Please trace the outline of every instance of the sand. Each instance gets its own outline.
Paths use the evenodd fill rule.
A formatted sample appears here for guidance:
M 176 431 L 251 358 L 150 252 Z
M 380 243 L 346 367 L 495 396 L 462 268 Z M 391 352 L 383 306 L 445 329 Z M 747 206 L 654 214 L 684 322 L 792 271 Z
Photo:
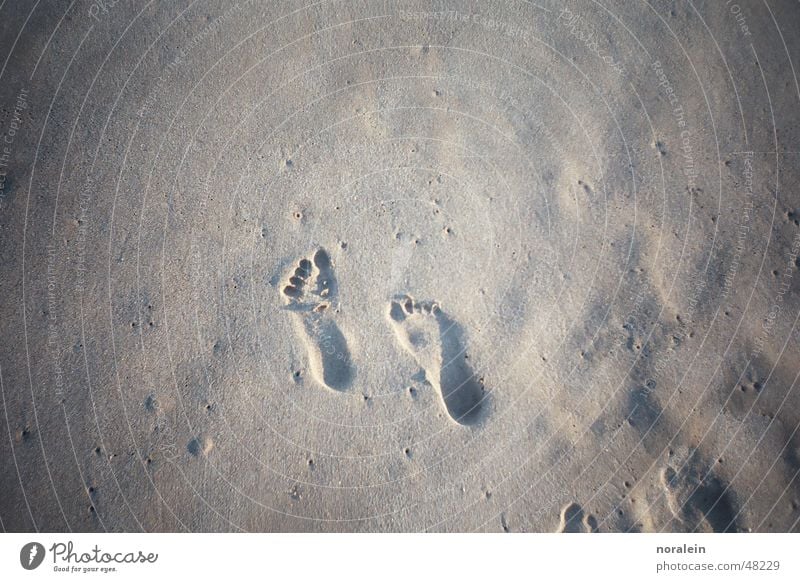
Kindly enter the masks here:
M 796 2 L 458 1 L 188 2 L 88 1 L 0 4 L 0 396 L 0 527 L 6 531 L 388 531 L 509 532 L 800 531 L 800 345 L 800 195 L 799 7 Z

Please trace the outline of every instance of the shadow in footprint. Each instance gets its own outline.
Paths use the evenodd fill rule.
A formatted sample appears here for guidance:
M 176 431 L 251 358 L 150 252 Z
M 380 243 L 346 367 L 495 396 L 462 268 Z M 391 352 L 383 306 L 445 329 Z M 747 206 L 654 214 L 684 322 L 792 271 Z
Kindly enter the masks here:
M 410 297 L 406 296 L 390 303 L 389 317 L 398 342 L 409 352 L 424 371 L 426 379 L 439 393 L 448 414 L 454 421 L 466 425 L 474 424 L 482 418 L 486 395 L 483 387 L 466 361 L 462 331 L 458 325 L 443 313 L 436 303 L 417 303 Z
M 310 259 L 306 258 L 300 260 L 282 291 L 287 310 L 291 311 L 297 325 L 301 339 L 307 350 L 312 378 L 321 384 L 334 390 L 343 391 L 352 383 L 355 373 L 346 339 L 335 320 L 335 315 L 338 309 L 338 289 L 330 258 L 324 249 L 318 249 Z
M 686 525 L 690 531 L 711 531 L 717 533 L 729 533 L 741 531 L 735 519 L 738 513 L 731 495 L 721 481 L 714 475 L 701 470 L 701 466 L 694 461 L 689 461 L 679 472 L 669 466 L 662 470 L 662 483 L 666 491 L 669 508 L 675 518 Z
M 560 524 L 557 533 L 593 533 L 598 531 L 598 525 L 595 517 L 590 514 L 585 514 L 582 507 L 578 504 L 573 502 L 565 506 L 561 511 Z

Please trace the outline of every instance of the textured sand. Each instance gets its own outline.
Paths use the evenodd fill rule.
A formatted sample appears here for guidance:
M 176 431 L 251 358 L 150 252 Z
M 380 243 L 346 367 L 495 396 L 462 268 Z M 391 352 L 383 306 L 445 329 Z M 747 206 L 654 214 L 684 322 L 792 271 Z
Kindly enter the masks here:
M 0 395 L 0 526 L 7 531 L 798 531 L 800 490 L 800 330 L 800 176 L 800 6 L 797 2 L 461 1 L 192 1 L 0 3 Z

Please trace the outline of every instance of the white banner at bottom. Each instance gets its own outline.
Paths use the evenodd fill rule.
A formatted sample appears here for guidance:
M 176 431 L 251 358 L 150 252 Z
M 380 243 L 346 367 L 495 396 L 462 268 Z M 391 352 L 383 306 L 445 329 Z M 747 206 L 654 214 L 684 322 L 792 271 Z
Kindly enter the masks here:
M 1 534 L 0 539 L 0 580 L 105 580 L 109 581 L 146 580 L 289 580 L 360 581 L 429 580 L 438 575 L 447 580 L 540 580 L 574 579 L 606 573 L 622 580 L 800 580 L 800 557 L 796 548 L 800 538 L 793 534 L 461 534 Z

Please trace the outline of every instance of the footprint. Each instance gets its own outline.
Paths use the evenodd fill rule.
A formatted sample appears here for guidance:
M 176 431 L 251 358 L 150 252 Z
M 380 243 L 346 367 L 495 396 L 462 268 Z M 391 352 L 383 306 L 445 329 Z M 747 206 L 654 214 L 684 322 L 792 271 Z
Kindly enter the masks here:
M 322 385 L 337 391 L 345 390 L 352 383 L 354 371 L 346 339 L 335 321 L 335 314 L 338 309 L 338 291 L 329 254 L 323 249 L 318 249 L 311 259 L 305 258 L 301 259 L 282 291 L 287 310 L 291 311 L 303 342 L 307 349 L 311 374 L 314 379 Z
M 595 517 L 590 514 L 584 514 L 583 508 L 578 504 L 573 502 L 562 508 L 561 513 L 560 525 L 556 533 L 594 533 L 598 531 L 598 525 Z
M 390 303 L 389 317 L 394 332 L 400 344 L 409 352 L 424 371 L 426 380 L 438 391 L 449 415 L 456 422 L 467 425 L 475 424 L 481 418 L 485 395 L 483 387 L 465 360 L 463 344 L 460 328 L 443 313 L 436 303 L 417 304 L 409 295 Z
M 691 532 L 738 532 L 739 528 L 735 518 L 738 512 L 735 508 L 730 494 L 717 477 L 702 470 L 702 466 L 691 461 L 684 464 L 679 472 L 669 465 L 661 471 L 661 481 L 666 493 L 667 500 L 671 514 Z

